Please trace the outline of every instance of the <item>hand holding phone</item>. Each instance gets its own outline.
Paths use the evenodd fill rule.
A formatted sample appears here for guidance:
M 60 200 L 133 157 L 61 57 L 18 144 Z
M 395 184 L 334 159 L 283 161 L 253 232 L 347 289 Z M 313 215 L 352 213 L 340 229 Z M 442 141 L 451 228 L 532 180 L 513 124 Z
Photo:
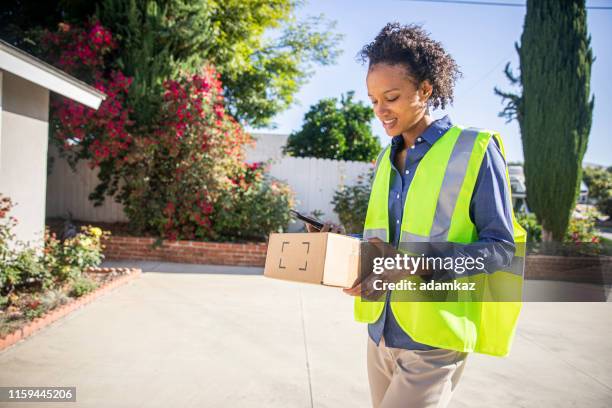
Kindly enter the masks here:
M 329 222 L 323 223 L 313 218 L 304 215 L 294 210 L 290 210 L 290 213 L 297 218 L 305 222 L 307 225 L 308 232 L 330 232 L 340 234 L 346 234 L 344 227 L 341 225 L 335 225 Z
M 320 231 L 323 227 L 324 224 L 318 221 L 313 218 L 303 215 L 298 212 L 294 210 L 290 210 L 290 213 L 297 218 L 310 225 L 315 228 L 315 229 Z

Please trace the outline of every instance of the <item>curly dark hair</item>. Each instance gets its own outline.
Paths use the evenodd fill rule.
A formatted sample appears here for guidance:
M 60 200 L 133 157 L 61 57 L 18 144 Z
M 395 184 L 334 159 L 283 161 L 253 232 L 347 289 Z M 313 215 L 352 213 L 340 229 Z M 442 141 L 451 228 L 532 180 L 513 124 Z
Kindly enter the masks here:
M 401 64 L 407 68 L 407 74 L 419 83 L 427 79 L 434 89 L 427 103 L 435 109 L 441 106 L 443 110 L 448 103 L 452 104 L 454 84 L 461 74 L 455 61 L 444 49 L 440 43 L 431 39 L 426 31 L 420 25 L 401 25 L 396 22 L 387 24 L 380 32 L 372 42 L 364 46 L 358 54 L 358 58 L 363 63 L 369 62 L 369 70 L 374 64 L 383 63 L 392 65 Z

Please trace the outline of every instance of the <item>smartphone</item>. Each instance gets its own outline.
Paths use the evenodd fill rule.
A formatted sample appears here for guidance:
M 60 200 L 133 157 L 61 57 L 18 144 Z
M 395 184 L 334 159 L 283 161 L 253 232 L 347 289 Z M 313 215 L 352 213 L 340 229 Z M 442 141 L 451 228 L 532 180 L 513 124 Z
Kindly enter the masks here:
M 297 218 L 309 224 L 319 230 L 323 229 L 323 223 L 320 222 L 313 218 L 303 215 L 298 212 L 294 210 L 290 210 L 290 213 Z

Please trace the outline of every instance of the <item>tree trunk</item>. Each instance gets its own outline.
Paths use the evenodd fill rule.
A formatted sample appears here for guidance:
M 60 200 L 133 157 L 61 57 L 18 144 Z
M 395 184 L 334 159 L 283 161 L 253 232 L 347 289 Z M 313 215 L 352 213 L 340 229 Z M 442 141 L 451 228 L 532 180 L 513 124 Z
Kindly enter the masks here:
M 542 242 L 552 242 L 553 240 L 553 235 L 552 231 L 542 228 L 542 232 L 541 239 L 542 237 Z

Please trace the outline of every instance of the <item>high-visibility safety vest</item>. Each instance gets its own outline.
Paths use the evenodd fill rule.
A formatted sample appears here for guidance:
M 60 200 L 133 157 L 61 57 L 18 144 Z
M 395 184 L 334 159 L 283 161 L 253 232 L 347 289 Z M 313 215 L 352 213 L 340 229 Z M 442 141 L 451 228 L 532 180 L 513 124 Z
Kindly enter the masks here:
M 401 252 L 409 249 L 411 244 L 440 242 L 468 244 L 478 240 L 477 230 L 470 217 L 470 202 L 482 161 L 492 137 L 506 158 L 500 135 L 494 131 L 453 126 L 435 143 L 420 161 L 408 190 L 403 213 L 400 238 L 397 249 Z M 400 327 L 415 341 L 435 347 L 467 352 L 475 352 L 499 356 L 506 356 L 510 349 L 521 307 L 520 295 L 507 301 L 485 301 L 495 298 L 486 296 L 471 300 L 469 291 L 461 291 L 455 301 L 402 301 L 402 292 L 394 289 L 390 294 L 390 308 Z M 363 238 L 379 237 L 384 242 L 389 242 L 389 219 L 388 208 L 389 184 L 392 170 L 390 158 L 390 145 L 379 155 L 368 206 Z M 464 277 L 455 274 L 457 280 L 477 281 L 484 290 L 494 292 L 496 287 L 502 291 L 511 287 L 518 288 L 518 294 L 522 287 L 526 233 L 512 214 L 516 250 L 512 266 L 506 270 L 482 273 Z M 377 321 L 384 309 L 384 296 L 377 301 L 369 301 L 356 295 L 354 311 L 355 321 L 370 323 Z M 425 282 L 420 276 L 409 276 L 406 280 Z M 509 175 L 506 168 L 506 180 L 510 191 Z

